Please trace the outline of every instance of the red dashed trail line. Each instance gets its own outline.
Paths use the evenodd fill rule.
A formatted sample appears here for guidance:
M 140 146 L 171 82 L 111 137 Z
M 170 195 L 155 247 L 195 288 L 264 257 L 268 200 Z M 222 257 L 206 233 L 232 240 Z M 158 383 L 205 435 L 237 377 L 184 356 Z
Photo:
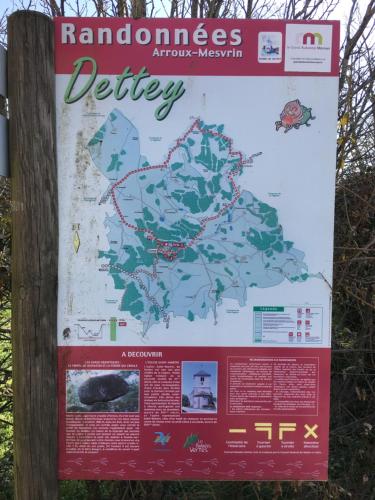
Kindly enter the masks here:
M 129 228 L 137 232 L 141 232 L 146 233 L 148 239 L 156 242 L 157 247 L 157 251 L 167 259 L 171 261 L 175 260 L 179 252 L 194 245 L 197 239 L 201 237 L 205 230 L 208 223 L 220 217 L 230 208 L 236 203 L 240 196 L 240 191 L 234 180 L 234 176 L 238 174 L 243 165 L 252 163 L 252 158 L 244 159 L 243 154 L 239 151 L 233 151 L 233 140 L 223 134 L 206 129 L 200 127 L 200 121 L 198 118 L 186 132 L 186 133 L 177 140 L 175 146 L 170 149 L 166 158 L 162 164 L 144 167 L 130 171 L 124 176 L 113 184 L 110 190 L 110 194 L 116 211 L 122 223 Z M 155 235 L 152 230 L 146 228 L 142 228 L 128 222 L 122 212 L 116 197 L 116 188 L 125 183 L 130 176 L 140 174 L 152 170 L 163 170 L 168 169 L 173 153 L 178 149 L 188 136 L 195 128 L 203 134 L 207 134 L 213 137 L 218 137 L 229 143 L 229 156 L 239 156 L 239 161 L 236 163 L 235 168 L 230 171 L 227 176 L 233 188 L 235 196 L 230 202 L 226 204 L 213 216 L 204 218 L 200 221 L 201 227 L 200 231 L 187 243 L 177 242 L 168 242 L 159 240 Z

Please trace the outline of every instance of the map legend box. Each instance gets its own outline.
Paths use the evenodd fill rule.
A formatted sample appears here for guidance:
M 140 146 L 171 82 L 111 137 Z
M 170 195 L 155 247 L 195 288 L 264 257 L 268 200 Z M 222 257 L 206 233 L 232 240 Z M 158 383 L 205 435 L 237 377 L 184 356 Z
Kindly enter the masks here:
M 304 307 L 300 306 L 255 306 L 253 309 L 253 341 L 257 344 L 289 344 L 294 342 L 303 344 L 314 343 L 320 344 L 323 340 L 323 308 L 315 306 Z

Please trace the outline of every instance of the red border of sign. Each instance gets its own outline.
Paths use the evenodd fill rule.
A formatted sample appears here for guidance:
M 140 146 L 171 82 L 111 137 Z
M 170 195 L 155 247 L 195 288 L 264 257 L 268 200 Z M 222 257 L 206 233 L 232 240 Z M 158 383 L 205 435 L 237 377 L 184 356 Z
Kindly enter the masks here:
M 87 56 L 95 58 L 98 64 L 98 74 L 119 74 L 126 66 L 130 66 L 133 72 L 137 72 L 145 65 L 150 73 L 156 75 L 195 75 L 218 76 L 316 76 L 323 77 L 339 75 L 339 21 L 248 20 L 186 19 L 163 19 L 91 18 L 71 18 L 59 17 L 55 19 L 56 74 L 71 74 L 73 70 L 73 62 L 80 57 Z M 109 27 L 114 31 L 130 23 L 133 31 L 140 28 L 146 28 L 152 31 L 158 28 L 167 28 L 171 30 L 178 28 L 187 28 L 191 34 L 198 26 L 203 24 L 209 35 L 217 28 L 224 28 L 228 33 L 233 29 L 240 29 L 243 37 L 242 44 L 237 46 L 216 46 L 210 43 L 200 48 L 211 50 L 241 49 L 244 56 L 240 58 L 231 57 L 206 58 L 194 57 L 153 57 L 152 53 L 156 46 L 152 41 L 149 45 L 140 45 L 136 43 L 129 45 L 120 45 L 114 42 L 110 45 L 63 44 L 61 40 L 61 23 L 74 23 L 77 34 L 84 26 L 93 29 Z M 271 64 L 258 63 L 256 50 L 259 32 L 280 32 L 283 36 L 283 57 L 285 53 L 285 33 L 287 24 L 316 24 L 332 26 L 332 52 L 330 72 L 292 72 L 284 70 L 284 56 L 281 63 Z M 189 45 L 185 46 L 171 44 L 167 46 L 158 46 L 159 49 L 198 50 L 198 46 Z M 89 73 L 90 67 L 85 67 L 81 73 Z

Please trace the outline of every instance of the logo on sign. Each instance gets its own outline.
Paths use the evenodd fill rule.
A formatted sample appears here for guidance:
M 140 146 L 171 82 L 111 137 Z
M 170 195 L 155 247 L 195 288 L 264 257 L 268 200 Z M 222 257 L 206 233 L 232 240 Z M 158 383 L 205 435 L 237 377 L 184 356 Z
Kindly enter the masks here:
M 154 444 L 156 445 L 160 445 L 164 447 L 167 445 L 170 440 L 171 436 L 170 433 L 165 434 L 164 432 L 155 432 L 156 436 L 154 440 Z
M 207 443 L 203 440 L 199 438 L 198 434 L 193 434 L 193 433 L 189 435 L 188 435 L 186 439 L 183 447 L 189 450 L 191 454 L 192 453 L 206 453 L 212 448 L 211 444 Z
M 195 434 L 191 433 L 191 434 L 187 436 L 185 442 L 183 446 L 184 448 L 188 448 L 196 443 L 199 439 L 199 438 L 198 434 Z
M 258 36 L 258 63 L 277 63 L 281 62 L 282 58 L 282 36 L 281 32 L 260 32 Z
M 307 25 L 295 24 L 287 24 L 286 29 L 285 56 L 285 71 L 326 73 L 331 71 L 332 39 L 332 26 L 328 24 L 311 24 Z
M 307 45 L 312 46 L 318 45 L 322 46 L 323 44 L 323 37 L 321 33 L 317 32 L 311 33 L 313 32 L 304 32 L 306 33 L 301 33 L 297 35 L 297 41 L 296 39 L 297 44 Z

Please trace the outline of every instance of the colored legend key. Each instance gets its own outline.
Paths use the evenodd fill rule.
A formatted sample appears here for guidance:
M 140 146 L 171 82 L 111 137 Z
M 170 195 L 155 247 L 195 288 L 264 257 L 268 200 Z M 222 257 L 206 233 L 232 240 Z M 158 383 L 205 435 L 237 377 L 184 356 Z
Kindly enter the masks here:
M 296 341 L 299 343 L 314 343 L 321 344 L 323 341 L 323 308 L 319 306 L 304 308 L 300 306 L 253 306 L 253 340 L 254 344 L 262 344 L 267 345 L 292 343 Z M 302 329 L 311 333 L 307 336 L 303 337 L 301 332 Z
M 117 318 L 113 317 L 110 320 L 110 341 L 116 341 L 117 337 Z

